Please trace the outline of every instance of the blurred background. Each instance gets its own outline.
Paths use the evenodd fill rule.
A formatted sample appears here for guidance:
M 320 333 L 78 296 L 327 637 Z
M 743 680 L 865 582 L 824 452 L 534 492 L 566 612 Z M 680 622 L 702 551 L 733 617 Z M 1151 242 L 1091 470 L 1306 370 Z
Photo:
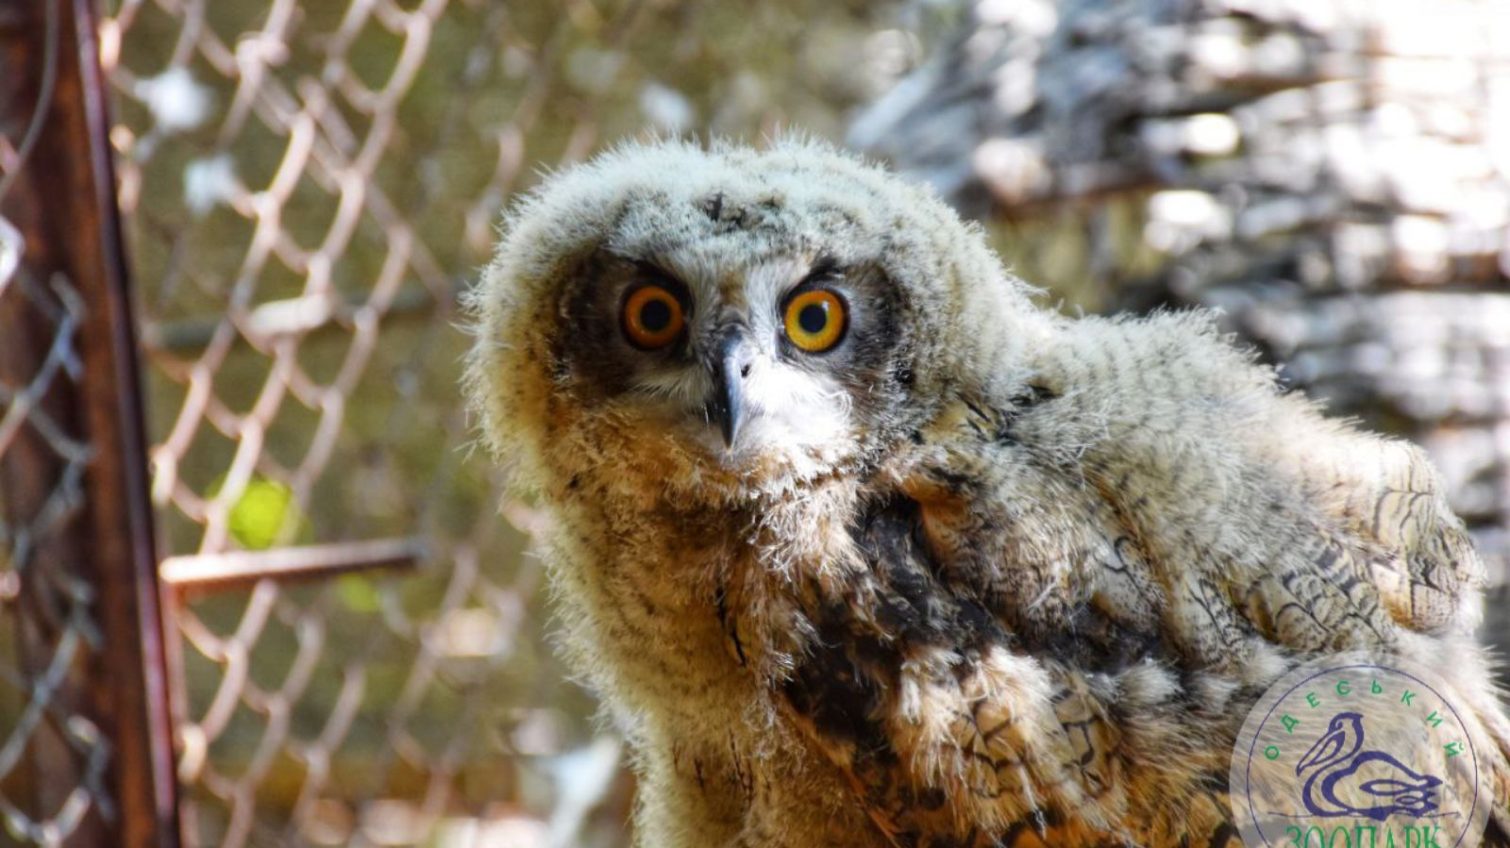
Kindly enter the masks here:
M 760 139 L 796 127 L 886 160 L 983 223 L 1010 267 L 1070 313 L 1201 305 L 1221 308 L 1230 327 L 1335 412 L 1420 442 L 1434 455 L 1490 566 L 1486 639 L 1510 643 L 1505 574 L 1510 554 L 1510 5 L 1490 0 L 1118 0 L 783 0 L 754 4 L 653 0 L 245 0 L 48 0 L 0 7 L 0 739 L 0 845 L 169 845 L 130 828 L 141 796 L 196 846 L 625 846 L 633 789 L 616 740 L 551 655 L 548 592 L 527 538 L 543 516 L 503 497 L 489 459 L 474 450 L 455 382 L 466 343 L 455 301 L 488 258 L 500 209 L 549 171 L 647 133 Z M 103 248 L 52 209 L 90 188 L 64 178 L 91 150 L 114 161 L 102 196 L 118 206 L 126 250 Z M 107 571 L 100 516 L 135 493 L 149 505 L 155 544 L 136 571 Z M 131 451 L 132 391 L 101 413 L 98 387 L 129 366 L 140 355 L 145 456 Z M 104 256 L 96 277 L 129 276 L 130 322 L 76 263 L 89 251 Z M 151 722 L 155 704 L 170 704 L 157 739 L 120 718 L 130 702 Z M 166 759 L 157 785 L 125 766 L 156 750 Z M 111 604 L 134 591 L 135 632 Z M 105 337 L 119 324 L 131 329 L 110 360 Z M 146 666 L 145 687 L 111 689 Z M 98 480 L 120 472 L 123 490 L 101 490 Z

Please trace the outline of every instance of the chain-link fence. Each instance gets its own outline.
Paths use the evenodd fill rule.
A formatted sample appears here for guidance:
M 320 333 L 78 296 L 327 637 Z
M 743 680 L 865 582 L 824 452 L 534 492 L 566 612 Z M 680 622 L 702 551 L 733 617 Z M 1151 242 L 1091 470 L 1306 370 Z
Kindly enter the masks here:
M 488 460 L 472 455 L 454 383 L 466 336 L 456 327 L 455 298 L 488 256 L 499 210 L 546 167 L 579 159 L 614 140 L 646 131 L 761 135 L 791 124 L 837 137 L 847 107 L 875 94 L 915 60 L 915 44 L 891 29 L 887 5 L 799 0 L 749 6 L 660 0 L 244 2 L 114 0 L 95 13 L 89 0 L 0 3 L 0 92 L 0 495 L 0 807 L 6 840 L 27 844 L 130 845 L 188 845 L 622 845 L 631 791 L 615 740 L 592 729 L 590 702 L 552 662 L 539 564 L 524 554 L 535 513 L 524 503 L 505 504 Z M 133 355 L 143 354 L 145 434 L 134 431 Z M 95 112 L 70 124 L 44 114 L 50 103 Z M 155 642 L 159 588 L 166 645 Z M 127 250 L 112 239 L 118 206 Z M 120 312 L 127 290 L 138 320 Z

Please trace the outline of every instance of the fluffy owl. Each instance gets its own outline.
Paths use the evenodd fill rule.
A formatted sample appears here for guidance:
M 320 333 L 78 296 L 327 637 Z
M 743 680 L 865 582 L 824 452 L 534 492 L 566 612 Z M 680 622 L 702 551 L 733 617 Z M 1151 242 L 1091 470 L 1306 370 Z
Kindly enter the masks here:
M 471 298 L 476 338 L 465 381 L 489 444 L 553 518 L 541 543 L 557 588 L 570 662 L 599 693 L 630 743 L 640 784 L 634 829 L 642 848 L 835 848 L 1238 844 L 1226 796 L 1229 756 L 1244 715 L 1267 685 L 1304 660 L 1359 649 L 1433 664 L 1454 687 L 1491 773 L 1491 840 L 1503 840 L 1510 807 L 1510 728 L 1474 638 L 1481 566 L 1420 450 L 1324 418 L 1195 314 L 1069 319 L 1034 304 L 1034 291 L 1005 272 L 980 234 L 925 190 L 818 143 L 787 139 L 766 150 L 666 142 L 628 146 L 554 176 L 508 215 L 498 253 Z

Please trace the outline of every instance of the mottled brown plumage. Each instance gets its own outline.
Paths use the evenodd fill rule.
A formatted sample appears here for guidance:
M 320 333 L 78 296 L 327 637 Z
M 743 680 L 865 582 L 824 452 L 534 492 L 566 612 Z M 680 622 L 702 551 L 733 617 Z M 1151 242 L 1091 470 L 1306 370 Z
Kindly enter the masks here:
M 638 845 L 770 847 L 1237 844 L 1226 795 L 1230 749 L 1248 708 L 1270 683 L 1305 659 L 1358 649 L 1437 665 L 1463 705 L 1489 765 L 1484 780 L 1506 828 L 1509 727 L 1473 637 L 1480 565 L 1420 451 L 1325 419 L 1217 335 L 1198 313 L 1132 320 L 1060 318 L 1031 304 L 1030 290 L 1004 273 L 976 233 L 925 192 L 818 145 L 787 141 L 766 152 L 669 144 L 627 148 L 555 178 L 511 214 L 498 256 L 473 297 L 478 337 L 467 380 L 490 443 L 556 518 L 546 539 L 572 655 L 631 742 L 642 789 L 636 820 Z M 626 338 L 625 304 L 646 285 L 673 291 L 687 314 L 678 342 L 651 350 Z M 799 349 L 782 310 L 813 288 L 836 292 L 848 318 L 841 341 L 819 354 Z

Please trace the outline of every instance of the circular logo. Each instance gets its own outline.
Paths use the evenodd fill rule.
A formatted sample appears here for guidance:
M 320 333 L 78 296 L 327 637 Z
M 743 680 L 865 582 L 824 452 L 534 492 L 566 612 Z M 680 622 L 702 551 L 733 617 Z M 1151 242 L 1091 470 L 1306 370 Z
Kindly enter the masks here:
M 1235 820 L 1247 848 L 1476 848 L 1484 831 L 1490 807 L 1488 788 L 1480 784 L 1479 753 L 1464 721 L 1468 709 L 1453 702 L 1454 690 L 1431 671 L 1403 660 L 1347 654 L 1303 665 L 1273 683 L 1250 712 L 1234 745 L 1230 776 L 1230 800 Z

